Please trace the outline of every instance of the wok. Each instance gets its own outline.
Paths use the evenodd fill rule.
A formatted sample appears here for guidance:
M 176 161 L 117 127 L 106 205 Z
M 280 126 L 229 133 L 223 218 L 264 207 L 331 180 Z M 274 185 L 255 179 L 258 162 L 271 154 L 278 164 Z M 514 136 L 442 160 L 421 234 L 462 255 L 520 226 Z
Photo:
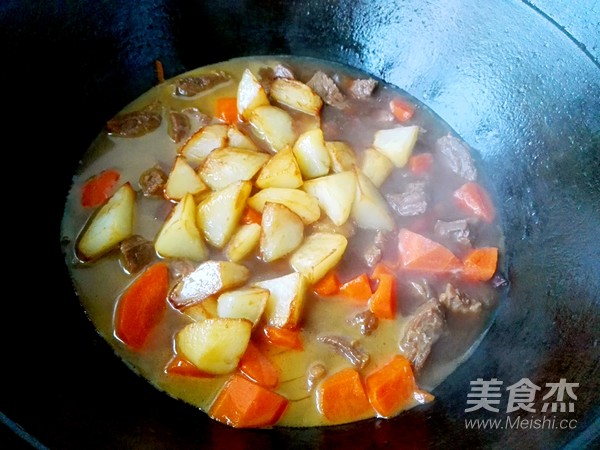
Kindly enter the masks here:
M 41 2 L 3 0 L 0 9 L 5 115 L 5 153 L 12 156 L 6 172 L 19 175 L 5 181 L 5 251 L 4 306 L 2 409 L 4 448 L 33 447 L 60 449 L 265 448 L 561 448 L 580 448 L 597 446 L 600 423 L 600 81 L 599 2 L 512 1 L 480 2 L 476 0 L 420 1 L 224 1 L 214 2 L 169 0 Z M 108 118 L 155 83 L 154 60 L 161 60 L 167 76 L 228 58 L 256 54 L 290 54 L 311 56 L 352 65 L 403 88 L 433 109 L 476 149 L 501 214 L 507 249 L 505 272 L 510 282 L 509 296 L 500 306 L 491 329 L 472 356 L 435 391 L 436 401 L 386 421 L 370 420 L 347 426 L 307 429 L 235 430 L 211 421 L 202 413 L 155 390 L 126 367 L 96 333 L 73 292 L 60 249 L 59 227 L 66 194 L 79 158 Z M 513 413 L 484 411 L 466 412 L 470 381 L 498 379 L 506 387 L 524 378 L 543 388 L 546 383 L 578 383 L 573 413 Z M 569 419 L 574 428 L 466 429 L 465 419 L 517 417 Z

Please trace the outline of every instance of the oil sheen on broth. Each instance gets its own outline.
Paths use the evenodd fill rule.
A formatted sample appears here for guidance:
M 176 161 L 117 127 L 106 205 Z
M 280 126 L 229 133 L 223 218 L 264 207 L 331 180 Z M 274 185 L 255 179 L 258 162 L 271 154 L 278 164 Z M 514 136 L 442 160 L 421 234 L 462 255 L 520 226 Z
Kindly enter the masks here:
M 388 415 L 378 411 L 366 378 L 397 357 L 409 364 L 420 390 L 431 392 L 470 354 L 487 330 L 506 283 L 499 270 L 503 252 L 502 235 L 484 186 L 484 178 L 470 150 L 437 115 L 401 90 L 354 69 L 314 59 L 281 56 L 240 58 L 194 70 L 159 84 L 131 103 L 100 133 L 83 158 L 66 202 L 62 228 L 66 262 L 82 305 L 98 331 L 129 366 L 165 393 L 191 404 L 233 426 L 321 426 L 379 416 L 395 416 L 403 410 L 433 399 L 418 393 L 399 400 Z M 273 317 L 273 294 L 267 291 L 266 309 L 257 308 L 259 316 L 252 324 L 250 343 L 277 369 L 278 381 L 265 389 L 278 394 L 286 408 L 263 422 L 237 422 L 210 410 L 234 373 L 250 379 L 238 366 L 224 373 L 210 374 L 212 365 L 188 363 L 202 358 L 177 341 L 177 334 L 191 323 L 239 314 L 240 308 L 227 308 L 220 294 L 248 289 L 258 283 L 299 272 L 306 285 L 298 318 Z M 210 173 L 238 159 L 227 154 L 211 166 L 209 155 L 183 151 L 190 139 L 213 125 L 227 134 L 214 147 L 255 147 L 246 151 L 263 155 L 256 168 L 233 181 L 248 180 L 251 192 L 243 198 L 243 217 L 239 217 L 224 242 L 216 245 L 197 218 L 197 207 L 237 175 Z M 182 196 L 166 199 L 164 183 L 179 156 L 205 184 L 205 189 L 192 196 L 195 222 L 207 252 L 204 257 L 190 258 L 154 249 L 154 241 Z M 115 329 L 117 305 L 124 292 L 150 267 L 159 262 L 168 264 L 168 292 L 141 345 L 129 345 Z M 77 248 L 83 233 L 109 196 L 128 181 L 136 194 L 133 226 L 125 233 L 143 238 L 135 242 L 122 237 L 107 250 L 86 256 Z M 250 273 L 234 286 L 208 296 L 179 303 L 173 293 L 204 261 L 226 261 L 232 258 Z M 338 277 L 332 293 L 317 295 L 320 280 L 304 278 L 306 267 L 293 258 L 315 233 L 345 238 L 348 246 L 327 273 Z M 329 378 L 349 368 L 356 373 L 373 407 L 337 414 L 345 407 L 327 404 L 323 388 Z M 288 201 L 267 196 L 267 202 L 251 203 L 259 192 L 278 187 L 283 183 L 284 189 L 306 191 L 319 206 L 319 220 L 302 217 Z M 272 157 L 286 150 L 299 165 L 301 180 L 294 185 L 291 175 L 278 179 L 262 172 Z M 248 228 L 249 253 L 230 253 L 228 245 L 242 226 L 253 223 L 247 214 L 250 203 L 260 210 L 263 222 Z M 387 271 L 394 286 L 393 305 L 383 303 L 383 311 L 373 304 L 380 270 Z M 256 113 L 262 106 L 274 107 L 291 120 L 292 140 L 286 143 L 276 119 Z M 263 333 L 269 327 L 289 330 L 302 341 L 302 349 L 288 347 Z M 111 170 L 119 178 L 103 188 L 89 189 L 90 181 Z M 340 191 L 312 181 L 338 174 L 346 187 Z M 121 252 L 125 242 L 146 250 L 135 255 L 133 267 Z M 163 176 L 151 187 L 139 180 L 150 168 Z M 167 370 L 177 356 L 198 372 Z M 325 169 L 319 167 L 319 149 L 326 149 Z M 402 130 L 402 134 L 378 133 L 383 130 Z M 242 94 L 239 81 L 245 77 L 246 88 Z M 93 200 L 82 200 L 87 188 Z M 352 188 L 351 202 L 343 191 Z

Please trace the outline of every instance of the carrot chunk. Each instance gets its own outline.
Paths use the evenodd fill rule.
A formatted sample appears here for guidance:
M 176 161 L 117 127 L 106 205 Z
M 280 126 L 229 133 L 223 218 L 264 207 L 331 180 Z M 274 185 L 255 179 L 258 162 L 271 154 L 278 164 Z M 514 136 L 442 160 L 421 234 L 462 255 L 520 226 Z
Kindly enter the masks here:
M 272 426 L 278 421 L 286 409 L 288 402 L 286 398 L 235 373 L 226 384 L 211 407 L 209 413 L 213 419 L 236 428 L 255 428 Z
M 360 302 L 367 302 L 372 294 L 369 277 L 364 273 L 341 285 L 339 289 L 339 294 L 341 297 Z
M 233 124 L 238 121 L 237 98 L 233 97 L 225 97 L 217 99 L 216 104 L 216 116 L 225 122 L 229 124 Z
M 461 266 L 461 262 L 452 252 L 442 245 L 423 236 L 406 229 L 400 229 L 398 237 L 399 261 L 401 268 L 426 272 L 440 273 L 444 273 L 459 269 Z
M 141 349 L 152 331 L 160 321 L 167 306 L 166 299 L 169 288 L 169 271 L 166 263 L 160 262 L 149 267 L 128 287 L 119 300 L 115 315 L 115 335 L 128 346 L 137 350 Z
M 319 387 L 317 394 L 319 410 L 330 421 L 334 423 L 342 423 L 354 421 L 373 416 L 373 410 L 370 404 L 358 372 L 354 369 L 350 368 L 346 368 L 334 374 L 323 380 Z
M 420 392 L 417 387 L 409 360 L 402 355 L 396 355 L 390 362 L 368 375 L 365 380 L 366 390 L 370 404 L 380 417 L 391 417 L 397 414 L 401 411 L 414 405 L 416 401 L 415 392 L 419 392 L 422 397 L 425 398 Z
M 115 170 L 105 170 L 86 181 L 82 189 L 81 196 L 81 205 L 85 207 L 95 207 L 100 205 L 106 201 L 111 196 L 120 177 L 120 173 Z
M 433 157 L 431 153 L 423 153 L 414 155 L 410 158 L 408 163 L 409 169 L 414 175 L 421 176 L 429 172 L 431 168 L 433 161 Z
M 391 267 L 387 264 L 383 262 L 378 262 L 375 266 L 371 275 L 372 280 L 379 280 L 382 274 L 383 275 L 389 275 L 394 276 L 394 273 Z
M 279 382 L 279 370 L 268 358 L 257 346 L 250 342 L 244 354 L 240 360 L 239 366 L 239 370 L 256 383 L 268 388 L 273 388 L 277 386 Z
M 389 106 L 390 110 L 396 119 L 400 122 L 406 122 L 410 120 L 414 115 L 415 109 L 413 105 L 403 100 L 399 99 L 394 99 L 390 101 Z
M 482 186 L 474 182 L 467 182 L 454 192 L 453 196 L 456 201 L 458 206 L 464 211 L 477 217 L 488 223 L 494 222 L 495 214 L 495 209 L 490 199 L 488 194 Z
M 198 378 L 202 378 L 213 377 L 213 375 L 205 372 L 199 369 L 193 364 L 187 360 L 177 355 L 174 356 L 169 362 L 165 368 L 165 372 L 170 375 L 176 375 L 194 377 Z
M 266 326 L 263 330 L 263 336 L 266 341 L 273 345 L 280 347 L 296 350 L 303 350 L 303 345 L 302 338 L 299 330 L 290 329 L 273 326 Z
M 475 248 L 468 254 L 463 261 L 463 274 L 465 278 L 475 281 L 486 281 L 492 278 L 497 268 L 498 256 L 498 248 L 494 247 Z
M 334 295 L 339 293 L 340 288 L 341 284 L 336 274 L 335 270 L 331 270 L 322 278 L 318 282 L 314 284 L 313 288 L 314 292 L 321 296 L 329 296 Z
M 381 273 L 379 276 L 379 283 L 376 290 L 370 298 L 368 304 L 371 311 L 374 315 L 380 319 L 394 319 L 396 315 L 396 280 L 394 276 L 386 273 Z
M 262 221 L 262 214 L 251 207 L 246 207 L 241 217 L 240 222 L 247 225 L 254 223 L 260 225 Z

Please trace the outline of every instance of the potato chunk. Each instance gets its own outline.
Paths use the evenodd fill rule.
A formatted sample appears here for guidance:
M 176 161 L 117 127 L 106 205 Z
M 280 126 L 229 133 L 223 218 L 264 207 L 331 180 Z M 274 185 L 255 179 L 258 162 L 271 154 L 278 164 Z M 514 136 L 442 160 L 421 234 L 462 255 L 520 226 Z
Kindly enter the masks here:
M 295 272 L 283 276 L 258 282 L 253 285 L 269 290 L 269 297 L 264 312 L 265 318 L 271 326 L 286 328 L 294 328 L 299 324 L 304 306 L 306 289 L 307 285 L 306 280 L 301 274 Z
M 389 158 L 393 162 L 396 167 L 403 167 L 407 162 L 411 155 L 417 140 L 418 136 L 419 127 L 415 125 L 410 126 L 399 126 L 395 128 L 377 131 L 374 136 L 373 147 Z
M 261 258 L 266 262 L 270 262 L 281 258 L 290 253 L 298 247 L 302 241 L 304 236 L 304 225 L 300 217 L 285 206 L 277 203 L 266 203 L 262 215 L 262 228 L 260 240 L 260 248 Z
M 262 213 L 266 203 L 268 202 L 282 204 L 298 215 L 305 224 L 309 224 L 319 219 L 320 215 L 320 208 L 317 200 L 305 192 L 299 189 L 277 188 L 265 188 L 249 198 L 248 203 L 250 207 Z
M 387 231 L 393 230 L 395 224 L 392 216 L 389 211 L 388 205 L 375 185 L 359 170 L 355 170 L 356 178 L 357 181 L 355 199 L 352 208 L 351 215 L 359 228 Z
M 101 208 L 94 214 L 77 243 L 77 251 L 78 257 L 85 261 L 91 260 L 100 257 L 115 247 L 123 240 L 129 237 L 133 234 L 134 215 L 135 209 L 136 194 L 132 187 L 128 182 L 121 186 Z
M 235 262 L 237 262 L 243 259 L 247 256 L 256 248 L 259 243 L 261 232 L 261 226 L 255 223 L 241 225 L 229 241 L 225 250 L 225 254 L 228 260 Z
M 219 317 L 226 318 L 230 318 L 247 319 L 255 326 L 261 318 L 269 297 L 269 291 L 258 287 L 251 287 L 222 293 L 218 298 L 217 312 Z
M 316 198 L 320 206 L 335 225 L 340 226 L 344 224 L 348 219 L 350 215 L 355 196 L 356 186 L 356 179 L 353 171 L 346 171 L 306 181 L 303 186 L 304 190 L 311 195 Z
M 255 175 L 269 159 L 269 155 L 265 153 L 243 148 L 229 147 L 219 149 L 215 150 L 209 154 L 199 171 L 199 175 L 204 182 L 214 190 L 222 189 L 231 184 L 238 181 L 243 181 L 252 179 Z
M 207 187 L 192 167 L 187 162 L 184 157 L 177 157 L 174 165 L 168 177 L 165 187 L 164 193 L 167 198 L 172 200 L 179 201 L 188 193 L 195 195 L 204 191 L 208 188 Z
M 327 141 L 325 144 L 331 160 L 331 168 L 333 172 L 339 172 L 353 170 L 354 166 L 357 165 L 357 158 L 354 151 L 346 142 L 340 141 Z
M 299 136 L 293 147 L 293 151 L 304 179 L 310 179 L 325 175 L 329 172 L 330 166 L 330 158 L 325 143 L 323 132 L 319 127 L 305 132 Z
M 319 280 L 331 269 L 336 266 L 341 259 L 347 246 L 348 241 L 343 235 L 331 233 L 316 233 L 307 237 L 302 244 L 293 254 L 290 259 L 290 263 L 295 271 L 305 276 L 307 280 L 310 284 L 314 284 Z
M 195 167 L 203 162 L 210 153 L 215 149 L 223 147 L 227 144 L 227 140 L 228 126 L 224 124 L 212 124 L 204 127 L 199 130 L 190 137 L 179 150 L 179 153 L 188 160 Z
M 245 69 L 238 86 L 237 95 L 237 106 L 238 112 L 243 118 L 248 119 L 251 113 L 255 108 L 266 105 L 269 105 L 269 101 L 266 92 L 253 73 L 249 69 Z
M 218 375 L 230 373 L 236 368 L 249 343 L 252 329 L 252 323 L 245 319 L 219 318 L 214 318 L 189 324 L 178 332 L 175 339 L 177 352 L 199 369 L 210 374 Z
M 322 99 L 307 85 L 295 79 L 276 78 L 271 85 L 270 92 L 271 97 L 277 102 L 310 115 L 318 115 L 323 105 Z
M 274 155 L 264 166 L 260 172 L 256 180 L 256 185 L 262 189 L 271 187 L 288 188 L 297 188 L 301 186 L 303 182 L 302 176 L 300 169 L 293 153 L 290 147 L 286 147 Z
M 293 121 L 291 115 L 282 109 L 271 105 L 265 105 L 252 110 L 248 119 L 255 134 L 261 140 L 268 146 L 271 151 L 277 152 L 288 146 L 292 146 L 296 138 L 296 133 L 294 130 Z
M 361 170 L 364 175 L 367 176 L 376 187 L 380 187 L 391 173 L 394 167 L 394 165 L 390 159 L 382 153 L 372 148 L 367 148 L 364 153 L 361 166 Z

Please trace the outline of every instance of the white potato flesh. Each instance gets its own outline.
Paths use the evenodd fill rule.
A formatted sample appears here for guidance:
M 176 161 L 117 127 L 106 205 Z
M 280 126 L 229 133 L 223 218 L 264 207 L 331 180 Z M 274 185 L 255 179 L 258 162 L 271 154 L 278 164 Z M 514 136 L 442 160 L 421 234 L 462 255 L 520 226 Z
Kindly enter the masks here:
M 255 222 L 250 224 L 246 224 L 240 225 L 238 229 L 230 240 L 225 249 L 225 255 L 229 261 L 238 262 L 245 258 L 258 246 L 261 233 L 261 226 Z
M 271 105 L 260 106 L 252 110 L 248 119 L 253 131 L 258 138 L 266 144 L 271 151 L 277 152 L 288 146 L 292 146 L 296 139 L 296 133 L 294 130 L 293 120 L 290 114 L 282 109 Z
M 302 242 L 304 235 L 304 225 L 300 217 L 285 206 L 281 204 L 268 202 L 263 209 L 262 217 L 260 243 L 260 252 L 262 260 L 266 262 L 274 261 L 287 255 L 297 248 Z
M 295 79 L 277 78 L 272 83 L 270 89 L 270 95 L 277 102 L 310 115 L 318 115 L 323 105 L 322 99 L 307 85 Z
M 258 287 L 250 287 L 222 293 L 218 298 L 217 305 L 218 316 L 222 318 L 247 319 L 255 326 L 261 318 L 269 297 L 269 291 Z
M 227 147 L 215 150 L 209 154 L 199 171 L 200 178 L 213 190 L 217 190 L 222 189 L 231 184 L 238 181 L 244 181 L 252 179 L 254 176 L 270 158 L 268 154 L 249 149 L 232 147 Z
M 270 325 L 283 328 L 293 328 L 297 327 L 301 319 L 305 301 L 307 284 L 306 279 L 300 274 L 295 272 L 283 276 L 258 282 L 253 285 L 269 291 L 269 297 L 265 308 L 264 315 L 265 319 Z
M 192 165 L 196 166 L 202 163 L 213 150 L 224 147 L 227 143 L 228 126 L 224 124 L 211 124 L 202 128 L 195 133 L 184 143 L 179 152 Z
M 412 153 L 418 137 L 419 127 L 415 125 L 410 126 L 400 126 L 390 129 L 380 130 L 375 133 L 373 143 L 373 147 L 389 158 L 394 164 L 398 168 L 405 166 Z
M 293 151 L 304 179 L 310 179 L 325 175 L 329 172 L 330 166 L 330 158 L 325 143 L 323 132 L 320 128 L 307 131 L 300 135 L 294 144 Z
M 188 324 L 178 332 L 175 339 L 177 352 L 199 369 L 210 374 L 219 375 L 230 373 L 236 368 L 249 343 L 252 329 L 252 325 L 250 321 L 243 319 L 215 318 Z
M 311 285 L 320 280 L 326 273 L 337 265 L 341 259 L 344 253 L 348 243 L 347 238 L 340 234 L 330 233 L 317 233 L 307 236 L 302 245 L 294 252 L 290 258 L 290 263 L 293 269 L 304 276 Z
M 200 321 L 212 318 L 218 317 L 217 306 L 217 296 L 211 296 L 199 302 L 193 304 L 183 309 L 182 312 L 195 321 Z
M 195 195 L 204 191 L 208 188 L 196 172 L 187 162 L 185 158 L 181 157 L 177 157 L 174 165 L 169 175 L 165 186 L 164 193 L 167 199 L 178 201 L 180 200 L 188 193 Z
M 120 187 L 102 207 L 92 216 L 91 220 L 86 226 L 77 243 L 77 249 L 78 257 L 85 261 L 91 260 L 100 257 L 115 247 L 123 240 L 129 237 L 133 234 L 136 194 L 130 183 L 127 182 Z
M 278 188 L 267 188 L 261 190 L 248 199 L 248 205 L 254 209 L 262 213 L 267 202 L 282 204 L 288 208 L 300 217 L 305 225 L 309 224 L 318 220 L 321 214 L 320 208 L 317 199 L 316 199 L 300 189 Z
M 228 139 L 228 146 L 233 147 L 244 148 L 252 150 L 258 150 L 258 148 L 251 138 L 246 135 L 235 126 L 229 126 L 227 135 Z
M 293 153 L 290 147 L 287 147 L 271 157 L 260 171 L 255 183 L 261 189 L 272 187 L 287 188 L 297 188 L 301 186 L 303 182 L 302 176 L 300 169 Z
M 357 165 L 357 159 L 356 154 L 352 148 L 346 142 L 340 141 L 326 141 L 325 145 L 330 157 L 331 163 L 331 170 L 336 173 L 351 170 Z
M 389 231 L 393 230 L 394 226 L 394 220 L 389 211 L 388 205 L 376 186 L 359 169 L 355 170 L 357 184 L 356 187 L 355 199 L 352 208 L 351 216 L 359 228 L 376 230 Z
M 335 225 L 340 226 L 344 224 L 348 219 L 350 215 L 355 197 L 356 185 L 356 178 L 352 170 L 338 173 L 321 177 L 304 182 L 303 188 L 307 193 L 316 198 L 325 213 Z
M 376 187 L 380 187 L 391 173 L 394 167 L 394 165 L 390 159 L 382 153 L 372 148 L 368 148 L 364 152 L 361 165 L 361 170 L 363 174 L 369 178 Z
M 243 118 L 248 119 L 251 112 L 256 108 L 260 106 L 269 105 L 270 103 L 264 89 L 253 73 L 249 69 L 245 69 L 238 85 L 237 94 L 237 106 L 238 112 Z
M 213 192 L 198 205 L 197 212 L 197 222 L 207 242 L 217 248 L 223 248 L 227 243 L 237 228 L 248 198 L 252 189 L 252 183 L 249 181 L 240 181 L 231 184 L 223 189 Z
M 186 307 L 194 303 L 202 301 L 223 291 L 241 286 L 250 278 L 250 272 L 246 267 L 237 263 L 225 261 L 206 261 L 198 266 L 193 272 L 183 278 L 174 286 L 169 295 L 169 299 L 176 307 L 181 308 Z

